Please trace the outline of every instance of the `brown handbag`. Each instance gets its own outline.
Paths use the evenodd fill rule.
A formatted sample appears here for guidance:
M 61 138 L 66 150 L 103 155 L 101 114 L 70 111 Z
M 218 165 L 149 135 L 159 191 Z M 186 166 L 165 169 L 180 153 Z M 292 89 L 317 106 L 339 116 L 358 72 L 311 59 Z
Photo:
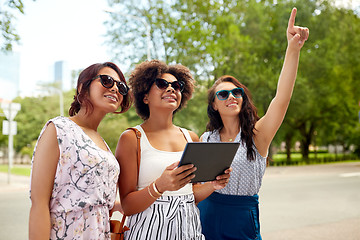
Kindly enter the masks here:
M 125 225 L 126 215 L 123 215 L 121 222 L 118 220 L 110 220 L 110 224 L 111 240 L 124 240 L 124 233 L 130 229 L 126 226 Z M 141 157 L 140 144 L 141 133 L 138 129 L 134 128 L 128 128 L 127 130 L 129 129 L 134 131 L 136 135 L 137 139 L 137 167 L 138 173 L 139 175 L 140 157 Z

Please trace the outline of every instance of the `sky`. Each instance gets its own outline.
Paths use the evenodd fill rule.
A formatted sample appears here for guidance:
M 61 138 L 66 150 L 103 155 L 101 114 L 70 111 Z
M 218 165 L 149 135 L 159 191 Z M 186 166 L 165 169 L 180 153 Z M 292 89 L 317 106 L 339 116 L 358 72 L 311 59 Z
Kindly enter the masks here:
M 13 51 L 20 53 L 20 96 L 27 96 L 36 94 L 39 89 L 36 85 L 40 82 L 52 82 L 54 79 L 54 63 L 57 61 L 64 61 L 67 63 L 69 70 L 77 69 L 82 69 L 94 63 L 107 61 L 111 60 L 111 54 L 110 49 L 105 46 L 105 40 L 106 28 L 103 23 L 110 18 L 110 15 L 103 10 L 109 7 L 106 0 L 40 0 L 32 1 L 28 0 L 24 1 L 25 9 L 25 15 L 19 15 L 15 24 L 17 31 L 21 38 L 21 45 L 14 45 Z M 121 69 L 121 63 L 117 63 Z

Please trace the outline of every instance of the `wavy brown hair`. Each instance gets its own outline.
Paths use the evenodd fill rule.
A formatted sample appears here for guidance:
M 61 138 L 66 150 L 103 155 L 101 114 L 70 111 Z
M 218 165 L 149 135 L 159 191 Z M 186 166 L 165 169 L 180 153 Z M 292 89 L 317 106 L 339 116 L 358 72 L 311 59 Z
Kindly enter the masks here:
M 174 112 L 174 114 L 179 110 L 185 106 L 187 102 L 192 96 L 194 89 L 194 80 L 190 71 L 188 68 L 180 64 L 168 65 L 162 61 L 156 60 L 152 60 L 143 62 L 136 66 L 130 75 L 129 82 L 130 87 L 134 96 L 135 102 L 135 106 L 137 114 L 144 120 L 149 118 L 150 113 L 148 105 L 143 102 L 144 96 L 148 93 L 156 78 L 160 78 L 161 74 L 167 73 L 173 75 L 178 81 L 182 81 L 185 83 L 184 90 L 181 92 L 182 96 L 180 104 L 178 108 Z
M 215 81 L 213 85 L 208 91 L 208 105 L 207 112 L 209 119 L 209 121 L 206 127 L 207 131 L 221 130 L 224 125 L 220 115 L 218 111 L 213 108 L 213 103 L 215 99 L 216 95 L 215 89 L 220 83 L 225 82 L 231 82 L 237 87 L 243 88 L 244 91 L 243 100 L 239 116 L 241 131 L 241 141 L 246 144 L 247 152 L 247 159 L 251 160 L 255 160 L 255 153 L 253 140 L 255 128 L 255 124 L 259 119 L 257 112 L 257 110 L 252 101 L 250 93 L 246 86 L 240 83 L 237 79 L 233 77 L 228 75 L 224 75 Z
M 82 71 L 78 77 L 76 94 L 74 96 L 74 100 L 71 104 L 69 111 L 69 116 L 73 116 L 77 114 L 83 105 L 86 109 L 86 113 L 90 113 L 93 111 L 93 107 L 92 103 L 88 100 L 89 95 L 89 91 L 91 83 L 94 77 L 97 76 L 100 70 L 106 67 L 113 69 L 119 76 L 121 81 L 126 82 L 125 78 L 122 72 L 117 65 L 111 62 L 107 62 L 103 63 L 98 63 L 91 65 Z M 132 99 L 129 91 L 128 94 L 123 96 L 123 100 L 120 106 L 121 110 L 118 112 L 113 113 L 122 113 L 127 111 L 131 107 Z

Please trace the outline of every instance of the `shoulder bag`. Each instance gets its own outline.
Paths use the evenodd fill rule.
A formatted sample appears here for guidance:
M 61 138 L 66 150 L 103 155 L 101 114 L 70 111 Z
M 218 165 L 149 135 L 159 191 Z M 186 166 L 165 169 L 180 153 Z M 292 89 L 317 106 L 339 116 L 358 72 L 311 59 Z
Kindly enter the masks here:
M 121 222 L 118 220 L 110 220 L 110 224 L 111 240 L 124 240 L 124 233 L 130 229 L 126 226 L 125 225 L 126 215 L 123 215 Z M 134 128 L 129 128 L 127 129 L 132 130 L 135 132 L 137 139 L 137 167 L 138 173 L 139 175 L 140 160 L 141 154 L 140 143 L 141 133 L 138 129 Z

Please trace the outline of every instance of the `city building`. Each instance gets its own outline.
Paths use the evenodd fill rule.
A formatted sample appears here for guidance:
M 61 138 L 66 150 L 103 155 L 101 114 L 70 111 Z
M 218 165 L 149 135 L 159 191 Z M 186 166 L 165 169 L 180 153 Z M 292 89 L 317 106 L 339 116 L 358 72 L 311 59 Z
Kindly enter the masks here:
M 19 95 L 19 82 L 20 76 L 19 78 L 20 68 L 20 54 L 16 52 L 1 52 L 0 57 L 0 99 L 7 100 L 12 100 Z
M 72 85 L 71 76 L 71 72 L 66 61 L 56 61 L 54 65 L 54 82 L 57 83 L 58 83 L 59 88 L 63 90 L 61 91 L 67 91 L 71 89 L 72 89 L 73 86 L 70 85 Z

